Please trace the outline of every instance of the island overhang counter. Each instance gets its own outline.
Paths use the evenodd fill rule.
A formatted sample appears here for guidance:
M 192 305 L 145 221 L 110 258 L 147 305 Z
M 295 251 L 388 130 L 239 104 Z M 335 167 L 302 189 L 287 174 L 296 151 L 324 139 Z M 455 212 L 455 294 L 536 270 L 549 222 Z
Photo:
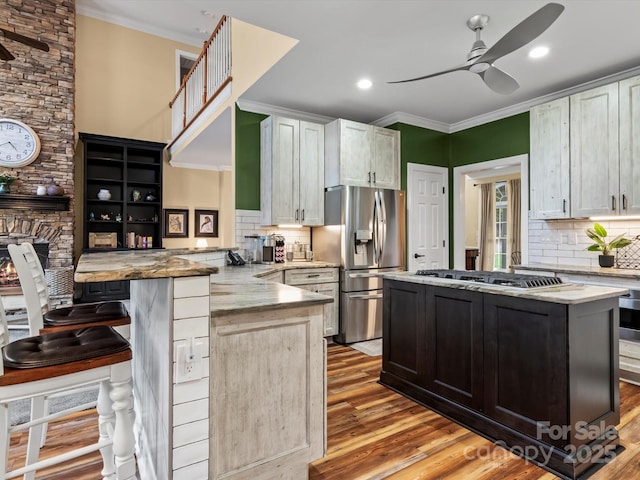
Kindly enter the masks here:
M 434 410 L 565 479 L 585 477 L 621 451 L 616 425 L 620 422 L 618 371 L 618 297 L 626 293 L 626 289 L 588 285 L 561 285 L 528 290 L 449 279 L 423 277 L 405 272 L 384 274 L 383 299 L 383 362 L 380 383 Z
M 178 249 L 174 250 L 101 252 L 82 254 L 75 275 L 75 282 L 131 280 L 130 301 L 137 462 L 141 478 L 150 479 L 307 479 L 309 463 L 323 456 L 325 448 L 325 342 L 323 336 L 323 308 L 331 299 L 323 295 L 253 277 L 266 269 L 220 267 L 188 259 L 202 253 L 201 249 Z M 201 358 L 202 371 L 194 377 L 183 374 L 179 351 Z M 219 248 L 222 259 L 227 249 Z

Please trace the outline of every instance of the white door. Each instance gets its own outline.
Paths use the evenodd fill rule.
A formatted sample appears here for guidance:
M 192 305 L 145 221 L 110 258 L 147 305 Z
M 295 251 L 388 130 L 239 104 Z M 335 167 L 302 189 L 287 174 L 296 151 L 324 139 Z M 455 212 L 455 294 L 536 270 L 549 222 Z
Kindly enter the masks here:
M 448 172 L 447 168 L 408 163 L 407 191 L 408 270 L 414 272 L 419 269 L 449 268 L 448 213 Z

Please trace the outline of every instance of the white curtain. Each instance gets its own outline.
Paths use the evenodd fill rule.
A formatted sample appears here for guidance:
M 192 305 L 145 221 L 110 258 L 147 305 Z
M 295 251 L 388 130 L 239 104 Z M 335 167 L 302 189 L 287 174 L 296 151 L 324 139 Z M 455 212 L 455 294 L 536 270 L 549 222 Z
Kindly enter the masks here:
M 507 250 L 508 258 L 507 265 L 511 265 L 520 264 L 521 260 L 521 184 L 520 179 L 512 179 L 507 181 Z
M 481 270 L 493 270 L 494 266 L 495 227 L 495 183 L 485 183 L 480 185 L 481 190 L 480 195 L 480 215 L 479 266 Z

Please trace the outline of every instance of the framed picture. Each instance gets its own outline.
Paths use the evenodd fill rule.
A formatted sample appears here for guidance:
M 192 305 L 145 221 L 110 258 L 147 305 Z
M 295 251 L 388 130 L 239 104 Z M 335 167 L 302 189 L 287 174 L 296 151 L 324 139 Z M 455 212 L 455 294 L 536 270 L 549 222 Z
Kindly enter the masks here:
M 188 237 L 188 209 L 164 209 L 164 237 Z
M 218 237 L 218 210 L 201 210 L 195 209 L 195 237 Z

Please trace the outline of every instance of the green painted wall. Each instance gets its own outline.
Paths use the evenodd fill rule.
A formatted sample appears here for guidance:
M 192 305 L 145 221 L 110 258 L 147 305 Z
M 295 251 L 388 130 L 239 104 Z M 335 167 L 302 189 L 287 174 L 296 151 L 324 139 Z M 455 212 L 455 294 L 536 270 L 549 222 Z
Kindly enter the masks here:
M 414 163 L 444 167 L 448 167 L 449 163 L 449 135 L 445 133 L 405 124 L 401 123 L 396 123 L 386 128 L 400 131 L 401 147 L 401 189 L 406 191 L 407 187 L 406 183 L 407 175 L 407 163 Z
M 387 127 L 401 132 L 401 188 L 406 191 L 407 185 L 407 162 L 415 163 L 449 168 L 449 204 L 452 205 L 453 168 L 516 155 L 529 153 L 529 112 L 520 114 L 454 133 L 449 134 L 401 123 L 397 123 Z M 236 108 L 236 209 L 260 210 L 260 123 L 267 115 L 246 112 Z M 454 212 L 449 211 L 450 245 L 453 245 Z M 453 254 L 450 250 L 450 261 L 453 265 Z
M 449 166 L 452 168 L 495 159 L 508 157 L 516 155 L 529 153 L 529 112 L 516 115 L 454 133 L 450 135 L 450 161 Z
M 236 209 L 251 210 L 260 210 L 260 123 L 267 115 L 245 112 L 236 107 L 235 167 L 236 185 L 235 201 Z

